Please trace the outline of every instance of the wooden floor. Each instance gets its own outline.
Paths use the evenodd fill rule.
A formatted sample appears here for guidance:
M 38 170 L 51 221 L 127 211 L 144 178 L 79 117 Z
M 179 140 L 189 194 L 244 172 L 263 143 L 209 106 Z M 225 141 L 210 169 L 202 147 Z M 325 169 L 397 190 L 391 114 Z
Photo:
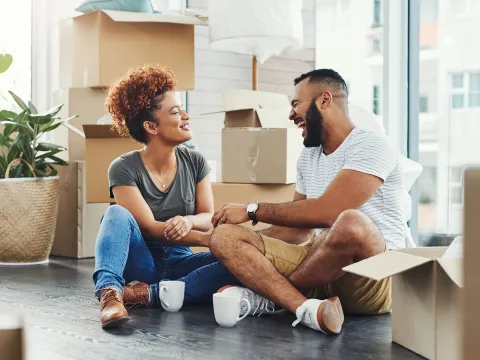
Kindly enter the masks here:
M 178 313 L 166 313 L 159 309 L 136 309 L 130 311 L 131 320 L 123 329 L 107 332 L 102 330 L 99 324 L 99 306 L 93 295 L 93 284 L 91 280 L 93 260 L 72 260 L 52 259 L 49 265 L 30 267 L 0 267 L 0 313 L 21 313 L 25 319 L 27 360 L 112 359 L 290 359 L 416 359 L 420 357 L 391 342 L 390 315 L 371 317 L 347 317 L 342 333 L 338 336 L 327 336 L 300 325 L 295 329 L 290 326 L 295 316 L 286 313 L 272 316 L 249 317 L 234 328 L 222 328 L 216 325 L 211 305 L 187 306 Z

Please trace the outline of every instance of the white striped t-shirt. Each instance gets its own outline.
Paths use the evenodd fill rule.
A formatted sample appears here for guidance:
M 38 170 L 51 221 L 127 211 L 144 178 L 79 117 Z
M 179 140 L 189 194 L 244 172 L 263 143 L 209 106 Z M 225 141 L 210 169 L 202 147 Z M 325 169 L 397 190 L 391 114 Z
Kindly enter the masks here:
M 384 134 L 355 127 L 341 145 L 332 153 L 328 155 L 324 154 L 321 147 L 304 148 L 297 162 L 297 178 L 296 191 L 308 198 L 318 198 L 341 170 L 347 169 L 377 176 L 384 181 L 382 185 L 376 192 L 359 210 L 368 216 L 380 230 L 385 240 L 388 249 L 401 248 L 406 247 L 406 225 L 403 213 L 403 171 L 399 160 L 399 156 L 392 143 Z M 349 189 L 342 189 L 348 197 Z

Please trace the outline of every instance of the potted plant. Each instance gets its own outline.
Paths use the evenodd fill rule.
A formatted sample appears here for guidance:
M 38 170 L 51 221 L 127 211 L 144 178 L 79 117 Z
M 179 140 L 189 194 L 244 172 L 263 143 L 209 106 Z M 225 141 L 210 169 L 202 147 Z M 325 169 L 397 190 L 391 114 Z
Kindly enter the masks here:
M 64 166 L 68 163 L 56 156 L 66 148 L 42 140 L 45 135 L 71 119 L 62 120 L 57 116 L 63 105 L 58 105 L 43 113 L 39 113 L 31 102 L 26 103 L 12 92 L 9 92 L 20 109 L 19 113 L 6 110 L 0 110 L 0 121 L 3 128 L 0 133 L 0 263 L 17 264 L 28 264 L 47 263 L 54 237 L 58 212 L 59 196 L 59 179 L 54 165 Z

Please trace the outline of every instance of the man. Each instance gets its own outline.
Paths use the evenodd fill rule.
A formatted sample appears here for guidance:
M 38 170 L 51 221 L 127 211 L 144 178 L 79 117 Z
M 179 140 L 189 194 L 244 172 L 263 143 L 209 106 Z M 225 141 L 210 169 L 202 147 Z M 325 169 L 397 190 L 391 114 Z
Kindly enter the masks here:
M 403 174 L 397 153 L 389 140 L 382 134 L 355 127 L 348 113 L 348 91 L 345 81 L 336 71 L 321 68 L 305 74 L 295 80 L 295 93 L 289 118 L 302 129 L 305 147 L 297 163 L 297 184 L 293 202 L 282 204 L 227 204 L 213 216 L 212 221 L 216 228 L 211 238 L 210 248 L 215 257 L 247 288 L 231 286 L 219 290 L 247 296 L 257 312 L 272 312 L 275 304 L 296 314 L 298 319 L 293 325 L 301 322 L 308 327 L 327 333 L 340 333 L 343 322 L 343 311 L 360 314 L 379 314 L 389 311 L 391 306 L 390 279 L 378 282 L 343 272 L 345 266 L 395 248 L 405 247 L 405 225 L 402 209 Z M 257 233 L 236 225 L 250 220 L 274 225 Z M 301 245 L 312 237 L 315 228 L 316 236 L 313 242 L 305 246 Z

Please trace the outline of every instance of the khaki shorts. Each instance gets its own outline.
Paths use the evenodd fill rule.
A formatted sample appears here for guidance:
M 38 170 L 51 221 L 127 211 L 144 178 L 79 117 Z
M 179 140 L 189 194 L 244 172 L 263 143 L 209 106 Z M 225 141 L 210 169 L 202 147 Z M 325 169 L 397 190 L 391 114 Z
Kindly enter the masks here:
M 345 273 L 342 277 L 332 283 L 320 288 L 315 289 L 309 294 L 308 298 L 326 299 L 335 296 L 339 297 L 343 308 L 346 313 L 355 314 L 364 314 L 368 315 L 385 313 L 390 311 L 391 307 L 391 279 L 389 278 L 379 281 L 375 281 L 370 279 L 349 273 Z M 271 238 L 266 236 L 262 236 L 265 248 L 265 255 L 268 259 L 282 275 L 288 278 L 304 259 L 309 250 L 310 246 L 295 245 L 289 244 L 277 239 Z

